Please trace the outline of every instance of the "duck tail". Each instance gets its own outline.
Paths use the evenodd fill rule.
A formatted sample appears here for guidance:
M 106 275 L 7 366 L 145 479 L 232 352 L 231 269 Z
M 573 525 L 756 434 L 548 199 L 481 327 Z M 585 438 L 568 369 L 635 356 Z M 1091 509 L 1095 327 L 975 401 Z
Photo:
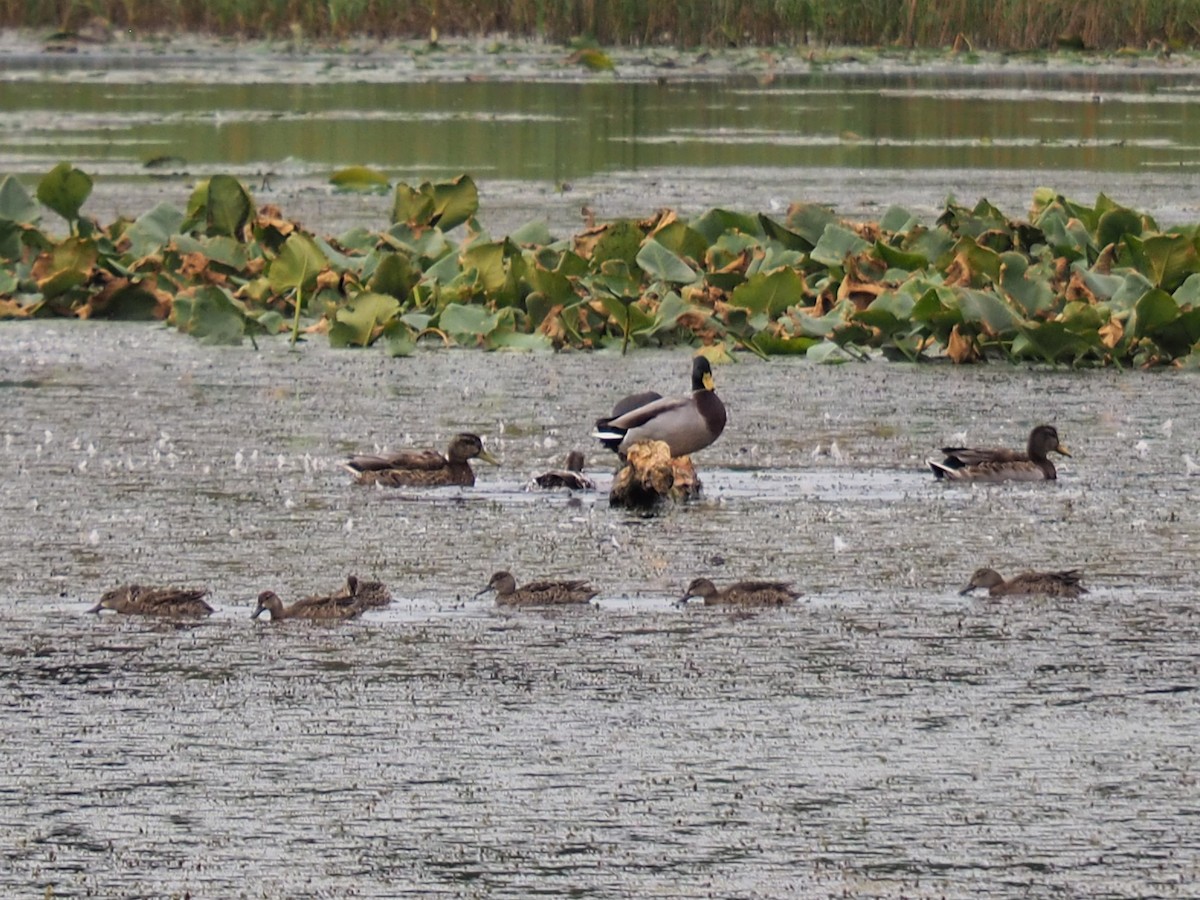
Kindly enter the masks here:
M 932 471 L 936 479 L 940 480 L 948 477 L 953 478 L 953 468 L 944 464 L 931 459 L 926 459 L 926 462 Z
M 627 430 L 611 424 L 611 419 L 601 418 L 596 421 L 596 427 L 592 434 L 593 438 L 599 439 L 605 448 L 614 452 L 619 452 L 619 447 L 626 435 Z

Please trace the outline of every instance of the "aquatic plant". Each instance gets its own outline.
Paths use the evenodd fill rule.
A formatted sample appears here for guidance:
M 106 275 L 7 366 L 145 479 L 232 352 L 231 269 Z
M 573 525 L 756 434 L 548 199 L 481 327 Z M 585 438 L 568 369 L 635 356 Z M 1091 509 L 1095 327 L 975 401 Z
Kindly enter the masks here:
M 1082 4 L 1074 0 L 999 0 L 989 3 L 877 0 L 835 0 L 656 3 L 580 3 L 576 0 L 542 0 L 516 3 L 499 0 L 447 0 L 399 3 L 374 0 L 224 0 L 218 3 L 168 3 L 157 0 L 95 0 L 65 3 L 0 1 L 0 25 L 8 27 L 46 27 L 60 29 L 51 36 L 54 41 L 110 39 L 113 29 L 153 33 L 193 31 L 251 37 L 327 40 L 359 35 L 418 38 L 437 48 L 438 35 L 504 34 L 566 43 L 582 35 L 609 45 L 727 46 L 830 45 L 929 47 L 943 46 L 1037 50 L 1065 48 L 1183 47 L 1196 45 L 1196 0 L 1131 3 L 1115 0 Z M 578 61 L 584 65 L 606 68 L 585 49 Z
M 81 212 L 93 186 L 90 177 L 64 162 L 40 179 L 34 197 L 12 176 L 0 180 L 0 317 L 60 316 L 162 319 L 205 342 L 237 342 L 263 334 L 325 335 L 337 348 L 380 344 L 393 355 L 411 354 L 421 342 L 488 348 L 549 349 L 711 344 L 767 355 L 797 352 L 832 362 L 877 355 L 913 361 L 944 357 L 961 364 L 994 358 L 1080 365 L 1150 365 L 1200 359 L 1200 239 L 1197 225 L 1163 230 L 1151 218 L 1100 194 L 1091 207 L 1039 189 L 1026 218 L 1011 218 L 983 199 L 970 208 L 950 200 L 934 223 L 894 206 L 877 222 L 846 222 L 821 205 L 794 204 L 783 219 L 715 208 L 687 221 L 665 209 L 645 219 L 600 223 L 568 239 L 555 239 L 542 223 L 532 223 L 501 239 L 490 238 L 477 221 L 478 193 L 472 178 L 394 188 L 390 226 L 378 233 L 359 228 L 333 238 L 310 233 L 269 205 L 256 209 L 248 189 L 234 178 L 220 174 L 197 186 L 183 212 L 163 203 L 135 219 L 101 225 Z M 68 235 L 58 237 L 40 223 L 45 208 L 67 220 Z M 353 180 L 377 185 L 381 179 L 363 170 Z

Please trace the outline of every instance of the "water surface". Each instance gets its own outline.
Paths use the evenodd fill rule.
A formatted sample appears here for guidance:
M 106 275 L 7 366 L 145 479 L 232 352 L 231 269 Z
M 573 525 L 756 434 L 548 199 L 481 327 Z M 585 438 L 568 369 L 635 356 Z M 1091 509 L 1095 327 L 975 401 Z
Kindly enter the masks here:
M 11 895 L 100 896 L 637 896 L 1087 897 L 1196 896 L 1197 577 L 1200 531 L 1185 455 L 1197 456 L 1195 374 L 867 364 L 827 368 L 785 359 L 717 367 L 717 385 L 731 412 L 726 435 L 697 457 L 708 493 L 702 502 L 649 521 L 610 509 L 602 497 L 525 492 L 528 477 L 579 445 L 602 482 L 610 462 L 588 442 L 589 422 L 617 396 L 635 388 L 682 389 L 690 367 L 684 353 L 527 355 L 431 351 L 404 360 L 322 347 L 215 348 L 145 325 L 37 322 L 0 327 L 0 613 L 0 672 L 7 708 L 0 725 L 0 884 Z M 351 449 L 444 444 L 460 428 L 481 432 L 505 465 L 482 469 L 475 489 L 385 491 L 355 488 L 337 465 Z M 944 442 L 1018 443 L 1036 421 L 1054 421 L 1073 452 L 1056 484 L 947 488 L 924 471 L 922 460 Z M 335 587 L 349 571 L 389 582 L 398 602 L 340 628 L 250 622 L 254 594 L 268 586 L 289 597 Z M 129 580 L 208 584 L 219 612 L 194 628 L 83 614 L 104 588 Z M 587 576 L 602 591 L 593 610 L 500 612 L 474 594 L 499 567 L 521 578 Z M 672 604 L 694 575 L 792 579 L 806 594 L 794 608 L 747 615 Z M 1091 593 L 1078 600 L 960 598 L 957 590 L 981 563 L 1001 569 L 1082 567 Z

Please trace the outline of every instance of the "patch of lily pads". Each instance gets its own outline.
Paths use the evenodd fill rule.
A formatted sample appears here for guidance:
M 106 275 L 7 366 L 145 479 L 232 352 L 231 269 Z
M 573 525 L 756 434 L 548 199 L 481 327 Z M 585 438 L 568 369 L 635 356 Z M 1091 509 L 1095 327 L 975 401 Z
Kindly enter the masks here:
M 951 200 L 933 223 L 894 206 L 877 222 L 847 222 L 820 205 L 796 203 L 780 218 L 716 208 L 688 220 L 664 209 L 644 219 L 604 222 L 565 239 L 536 222 L 498 239 L 478 223 L 479 192 L 467 174 L 448 182 L 391 186 L 385 176 L 363 167 L 341 171 L 331 180 L 341 189 L 391 191 L 391 221 L 384 230 L 355 229 L 334 237 L 311 233 L 270 205 L 257 207 L 244 183 L 222 174 L 197 184 L 184 210 L 163 203 L 140 216 L 103 225 L 82 213 L 93 184 L 89 175 L 64 162 L 41 178 L 33 195 L 11 175 L 0 180 L 0 318 L 63 316 L 161 320 L 205 342 L 234 343 L 280 334 L 295 342 L 322 334 L 335 347 L 381 346 L 392 355 L 407 355 L 423 344 L 526 350 L 704 344 L 767 355 L 800 353 L 825 362 L 867 359 L 982 361 L 992 359 L 1076 365 L 1195 365 L 1200 359 L 1200 241 L 1197 224 L 1161 230 L 1150 215 L 1122 206 L 1101 193 L 1091 206 L 1039 189 L 1026 218 L 1012 218 L 983 199 L 970 208 Z M 46 209 L 66 220 L 65 236 L 42 225 Z

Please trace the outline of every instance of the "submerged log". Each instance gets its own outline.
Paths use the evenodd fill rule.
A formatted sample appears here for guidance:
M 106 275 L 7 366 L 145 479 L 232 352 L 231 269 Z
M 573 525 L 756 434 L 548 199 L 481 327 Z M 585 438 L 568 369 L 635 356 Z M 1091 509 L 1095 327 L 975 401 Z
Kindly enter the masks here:
M 627 451 L 625 464 L 613 480 L 609 498 L 612 506 L 640 509 L 652 508 L 665 501 L 683 502 L 700 497 L 701 483 L 689 456 L 671 458 L 669 446 L 664 441 L 648 441 L 635 444 Z

